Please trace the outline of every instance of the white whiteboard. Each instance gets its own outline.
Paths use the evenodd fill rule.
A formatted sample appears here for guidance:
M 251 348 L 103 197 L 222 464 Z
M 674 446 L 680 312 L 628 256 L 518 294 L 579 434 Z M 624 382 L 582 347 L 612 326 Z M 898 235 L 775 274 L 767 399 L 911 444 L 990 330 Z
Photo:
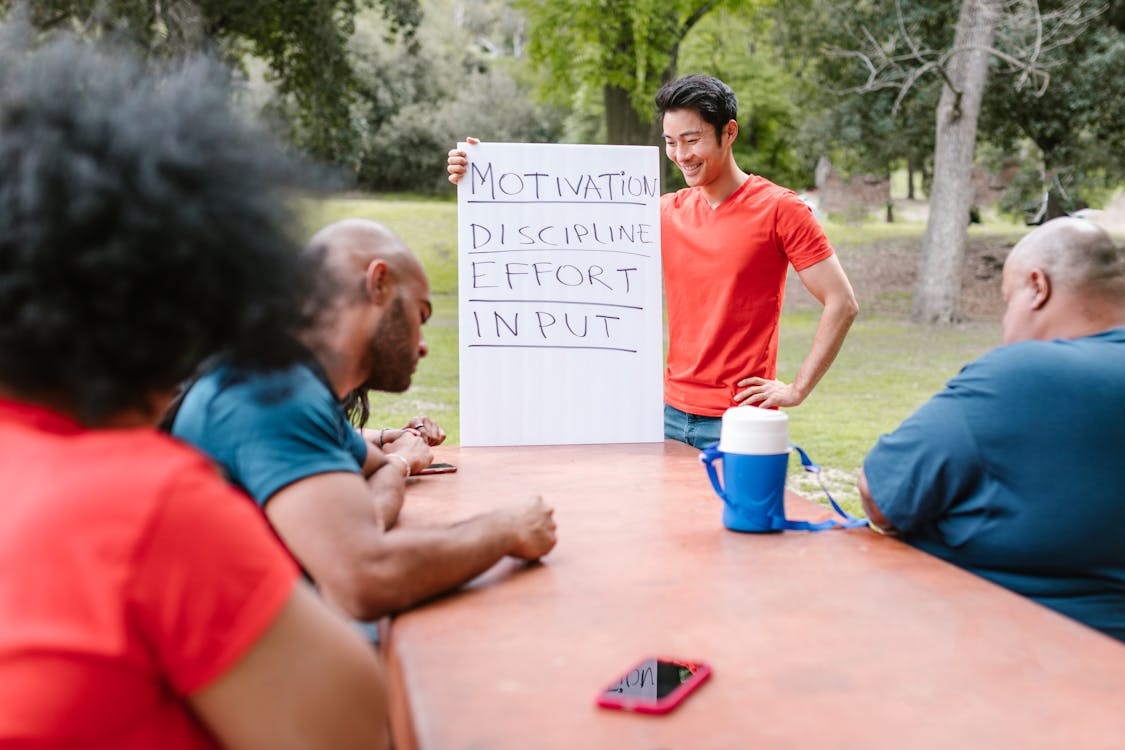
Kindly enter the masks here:
M 657 147 L 481 143 L 474 145 L 458 144 L 469 156 L 468 171 L 458 184 L 460 417 L 461 444 L 468 446 L 655 442 L 663 440 L 662 387 L 663 358 L 658 155 Z

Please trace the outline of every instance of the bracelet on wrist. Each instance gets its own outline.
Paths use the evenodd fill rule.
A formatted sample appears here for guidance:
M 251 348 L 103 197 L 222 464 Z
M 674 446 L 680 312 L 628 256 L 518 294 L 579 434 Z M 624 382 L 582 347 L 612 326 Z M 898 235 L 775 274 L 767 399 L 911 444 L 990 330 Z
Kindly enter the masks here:
M 407 477 L 411 475 L 411 468 L 409 463 L 403 456 L 393 453 L 387 453 L 386 455 L 388 459 L 396 459 L 402 462 L 405 472 L 404 477 Z

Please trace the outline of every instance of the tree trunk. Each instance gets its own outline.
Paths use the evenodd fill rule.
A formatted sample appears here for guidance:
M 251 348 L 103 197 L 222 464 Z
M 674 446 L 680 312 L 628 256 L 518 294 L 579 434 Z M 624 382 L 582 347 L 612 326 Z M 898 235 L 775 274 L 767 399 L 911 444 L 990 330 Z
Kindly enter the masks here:
M 971 174 L 980 107 L 987 76 L 991 45 L 1001 16 L 998 0 L 963 0 L 955 36 L 954 49 L 946 68 L 947 77 L 937 110 L 933 183 L 930 193 L 930 210 L 922 246 L 922 255 L 912 312 L 913 321 L 925 323 L 950 324 L 961 320 L 961 278 L 966 239 L 966 231 L 973 194 Z
M 607 143 L 611 145 L 652 145 L 655 141 L 653 119 L 645 120 L 639 115 L 633 106 L 629 92 L 622 88 L 607 84 L 603 89 L 603 94 L 606 117 L 607 133 Z
M 914 163 L 912 159 L 907 159 L 907 177 L 908 181 L 907 186 L 907 200 L 915 200 L 915 174 Z

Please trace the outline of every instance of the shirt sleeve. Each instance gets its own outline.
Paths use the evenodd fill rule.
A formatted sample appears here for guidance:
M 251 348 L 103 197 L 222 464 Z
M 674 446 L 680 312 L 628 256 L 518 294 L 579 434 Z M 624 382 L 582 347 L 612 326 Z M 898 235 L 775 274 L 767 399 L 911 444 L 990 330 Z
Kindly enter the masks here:
M 777 203 L 775 227 L 780 248 L 796 271 L 801 271 L 826 259 L 835 253 L 819 222 L 814 216 L 810 207 L 790 190 L 784 190 Z
M 168 483 L 133 568 L 137 572 L 129 593 L 135 620 L 163 674 L 178 695 L 187 695 L 205 686 L 231 668 L 260 638 L 292 595 L 297 578 L 297 566 L 270 529 L 262 513 L 247 497 L 225 483 L 202 459 L 194 459 Z
M 241 427 L 231 435 L 240 435 L 228 449 L 231 459 L 229 467 L 233 479 L 261 505 L 285 486 L 309 476 L 330 472 L 361 472 L 367 446 L 356 431 L 341 415 L 329 392 L 306 381 L 299 384 L 288 397 L 278 400 L 247 398 L 233 392 L 222 396 L 240 401 L 228 407 L 232 423 Z
M 972 494 L 982 478 L 983 468 L 973 436 L 968 426 L 955 387 L 947 386 L 902 423 L 893 433 L 881 436 L 864 460 L 863 468 L 874 503 L 894 527 L 906 534 L 928 530 L 960 500 Z

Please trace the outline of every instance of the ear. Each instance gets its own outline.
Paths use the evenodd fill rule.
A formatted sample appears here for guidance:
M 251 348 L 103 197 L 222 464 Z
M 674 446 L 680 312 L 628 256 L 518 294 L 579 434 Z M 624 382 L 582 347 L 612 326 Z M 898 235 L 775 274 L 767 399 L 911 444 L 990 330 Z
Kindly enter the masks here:
M 380 307 L 387 303 L 391 296 L 391 282 L 389 270 L 385 261 L 381 259 L 375 259 L 370 262 L 365 270 L 365 290 L 370 301 Z
M 1033 268 L 1028 276 L 1028 282 L 1033 290 L 1033 294 L 1031 302 L 1031 310 L 1037 310 L 1042 309 L 1046 304 L 1050 298 L 1052 290 L 1051 281 L 1045 270 L 1038 268 Z
M 739 128 L 737 121 L 732 118 L 724 127 L 724 136 L 728 136 L 731 144 L 737 139 Z

